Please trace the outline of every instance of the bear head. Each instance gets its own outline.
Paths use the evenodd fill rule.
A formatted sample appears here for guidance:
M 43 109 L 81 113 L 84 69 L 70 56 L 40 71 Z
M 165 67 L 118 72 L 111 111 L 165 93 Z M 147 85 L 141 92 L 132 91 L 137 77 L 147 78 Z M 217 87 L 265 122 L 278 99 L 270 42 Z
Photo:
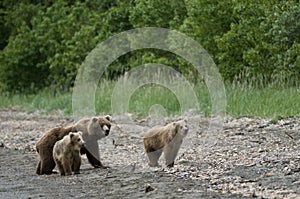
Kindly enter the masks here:
M 85 142 L 82 137 L 82 132 L 80 131 L 76 132 L 70 132 L 68 135 L 70 138 L 71 145 L 73 146 L 75 150 L 80 150 L 82 146 L 83 147 L 85 144 Z
M 187 121 L 185 120 L 179 120 L 181 121 L 173 122 L 173 127 L 175 128 L 176 136 L 181 136 L 179 137 L 183 138 L 187 135 L 189 128 L 188 130 Z
M 111 125 L 110 120 L 111 122 L 111 116 L 108 115 L 104 117 L 95 117 L 91 118 L 91 119 L 88 126 L 88 130 L 90 135 L 94 135 L 95 136 L 99 139 L 104 138 L 102 137 L 108 136 L 110 131 Z

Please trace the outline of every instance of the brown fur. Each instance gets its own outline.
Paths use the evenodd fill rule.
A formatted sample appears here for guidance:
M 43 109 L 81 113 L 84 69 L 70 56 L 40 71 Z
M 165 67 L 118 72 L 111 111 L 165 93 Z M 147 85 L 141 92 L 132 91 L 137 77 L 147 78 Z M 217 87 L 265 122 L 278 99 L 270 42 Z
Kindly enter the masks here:
M 85 143 L 82 138 L 82 132 L 80 131 L 78 132 L 72 132 L 67 135 L 62 139 L 56 142 L 56 143 L 53 148 L 53 158 L 59 171 L 60 175 L 72 175 L 73 170 L 75 175 L 80 173 L 81 159 L 80 149 Z
M 60 140 L 71 132 L 73 132 L 77 131 L 75 126 L 71 126 L 67 127 L 58 127 L 54 128 L 49 131 L 38 141 L 36 145 L 36 149 L 39 154 L 40 159 L 37 166 L 36 171 L 36 173 L 40 175 L 45 174 L 50 175 L 48 174 L 52 174 L 52 170 L 54 169 L 55 165 L 55 163 L 53 159 L 53 148 L 56 142 L 56 141 Z
M 53 159 L 53 148 L 55 143 L 60 140 L 66 135 L 67 135 L 71 132 L 83 131 L 83 138 L 86 143 L 85 147 L 81 147 L 81 154 L 86 154 L 90 164 L 96 168 L 108 168 L 103 166 L 100 160 L 99 149 L 97 140 L 98 140 L 108 135 L 110 130 L 111 124 L 110 125 L 111 116 L 106 116 L 104 117 L 96 117 L 88 119 L 83 119 L 79 121 L 75 124 L 71 126 L 67 127 L 57 127 L 52 129 L 43 135 L 41 139 L 36 143 L 36 149 L 40 157 L 36 170 L 36 173 L 39 175 L 47 174 L 47 175 L 51 174 L 55 166 L 55 163 Z
M 180 147 L 183 139 L 186 135 L 188 131 L 188 128 L 185 120 L 182 121 L 174 122 L 162 127 L 154 127 L 144 134 L 143 142 L 144 144 L 144 148 L 146 152 L 149 166 L 153 167 L 154 166 L 158 166 L 158 161 L 163 151 L 165 158 L 165 163 L 167 167 L 174 167 L 174 161 L 176 157 Z

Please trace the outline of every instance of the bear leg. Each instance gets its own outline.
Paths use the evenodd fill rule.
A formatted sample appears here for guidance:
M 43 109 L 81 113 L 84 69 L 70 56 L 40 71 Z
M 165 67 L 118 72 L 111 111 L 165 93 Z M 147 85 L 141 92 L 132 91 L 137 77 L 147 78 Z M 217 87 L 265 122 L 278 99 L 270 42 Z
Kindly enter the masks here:
M 63 166 L 60 161 L 57 160 L 56 163 L 57 168 L 60 174 L 60 175 L 64 176 L 65 174 L 65 172 Z
M 160 157 L 162 153 L 162 150 L 156 150 L 158 151 L 147 152 L 148 161 L 148 165 L 151 167 L 155 167 L 159 166 L 158 164 L 158 160 Z
M 72 167 L 70 163 L 70 160 L 69 160 L 65 158 L 65 159 L 62 160 L 62 165 L 65 175 L 72 175 Z
M 79 155 L 78 157 L 74 157 L 72 169 L 73 172 L 74 170 L 74 174 L 80 174 L 81 159 L 81 158 Z
M 173 162 L 167 165 L 167 167 L 172 168 L 170 167 L 174 167 L 174 160 Z
M 41 161 L 39 161 L 36 168 L 36 174 L 41 175 L 42 175 L 41 170 Z
M 174 165 L 174 161 L 176 158 L 179 148 L 180 147 L 177 147 L 171 144 L 170 144 L 164 148 L 165 163 L 167 167 L 173 167 Z
M 107 168 L 109 167 L 105 167 L 101 162 L 98 157 L 97 159 L 93 154 L 88 151 L 87 150 L 86 155 L 90 164 L 95 168 Z
M 51 175 L 53 172 L 54 167 L 55 169 L 55 163 L 52 156 L 44 158 L 44 160 L 41 160 L 40 169 L 40 175 L 46 174 L 47 175 Z
M 100 158 L 99 149 L 97 141 L 95 142 L 91 142 L 86 144 L 86 147 L 82 147 L 81 150 L 81 154 L 86 154 L 88 160 L 91 165 L 95 168 L 101 168 L 105 169 L 110 167 L 105 166 L 101 163 Z M 89 148 L 86 148 L 87 147 Z

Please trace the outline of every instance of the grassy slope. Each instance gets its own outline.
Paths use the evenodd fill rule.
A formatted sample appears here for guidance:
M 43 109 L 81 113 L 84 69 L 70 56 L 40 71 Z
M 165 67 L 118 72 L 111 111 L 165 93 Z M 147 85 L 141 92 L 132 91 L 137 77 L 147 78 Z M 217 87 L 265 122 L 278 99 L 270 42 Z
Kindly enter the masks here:
M 227 105 L 227 114 L 235 117 L 244 115 L 262 117 L 277 117 L 300 116 L 300 88 L 288 88 L 266 87 L 258 89 L 226 85 Z M 0 95 L 0 107 L 10 107 L 17 106 L 26 111 L 44 110 L 47 113 L 58 109 L 63 110 L 65 114 L 69 115 L 72 114 L 72 93 L 59 93 L 54 96 L 54 95 L 47 92 L 41 92 L 34 95 L 23 95 L 19 94 L 11 95 Z M 167 113 L 172 115 L 180 113 L 180 105 L 175 95 L 167 89 L 157 86 L 145 86 L 136 90 L 130 99 L 129 109 L 128 110 L 138 116 L 142 117 L 147 115 L 151 106 L 155 104 L 160 104 L 166 109 Z M 114 88 L 115 82 L 106 81 L 101 83 L 96 94 L 96 113 L 110 113 L 111 107 L 111 103 L 110 98 Z M 198 98 L 201 111 L 209 115 L 211 106 L 209 93 L 204 85 L 196 85 L 194 89 Z

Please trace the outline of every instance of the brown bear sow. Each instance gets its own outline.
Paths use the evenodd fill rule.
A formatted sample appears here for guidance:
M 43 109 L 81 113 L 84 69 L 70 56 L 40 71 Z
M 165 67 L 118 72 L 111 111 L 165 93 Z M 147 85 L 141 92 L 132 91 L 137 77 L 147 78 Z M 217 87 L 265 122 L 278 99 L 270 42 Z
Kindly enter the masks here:
M 56 142 L 53 148 L 53 158 L 55 162 L 60 175 L 72 175 L 72 171 L 73 171 L 75 175 L 80 173 L 81 159 L 80 149 L 85 143 L 82 137 L 82 132 L 80 131 L 78 132 L 72 132 L 67 135 L 62 139 Z
M 167 167 L 174 167 L 174 161 L 176 157 L 183 140 L 183 138 L 187 135 L 188 131 L 187 122 L 186 120 L 182 120 L 177 122 L 173 122 L 162 127 L 155 127 L 151 129 L 147 132 L 144 135 L 143 141 L 148 160 L 148 163 L 150 167 L 158 166 L 158 160 L 164 151 L 165 163 Z
M 53 148 L 55 143 L 60 140 L 71 132 L 82 131 L 82 136 L 86 143 L 84 147 L 81 148 L 81 154 L 86 154 L 89 162 L 93 167 L 98 168 L 106 168 L 100 161 L 99 149 L 97 141 L 102 138 L 108 135 L 110 131 L 111 125 L 111 116 L 108 115 L 104 117 L 96 117 L 85 119 L 80 120 L 75 124 L 71 126 L 65 127 L 57 127 L 52 129 L 43 135 L 36 145 L 36 149 L 39 155 L 40 159 L 35 172 L 39 175 L 48 174 L 46 175 L 52 174 L 55 164 L 53 157 Z

